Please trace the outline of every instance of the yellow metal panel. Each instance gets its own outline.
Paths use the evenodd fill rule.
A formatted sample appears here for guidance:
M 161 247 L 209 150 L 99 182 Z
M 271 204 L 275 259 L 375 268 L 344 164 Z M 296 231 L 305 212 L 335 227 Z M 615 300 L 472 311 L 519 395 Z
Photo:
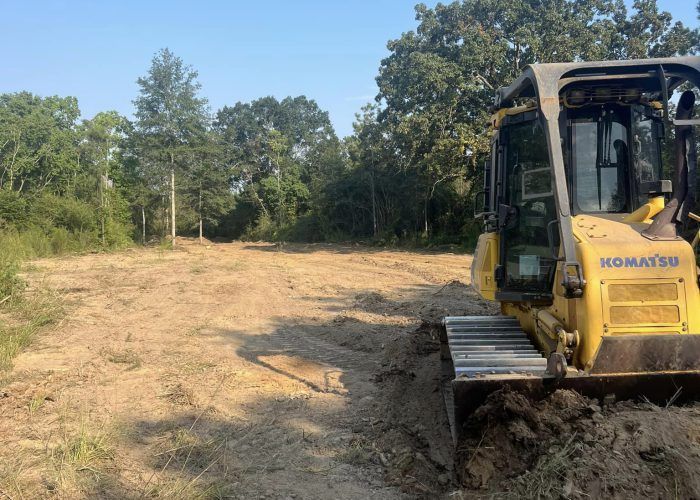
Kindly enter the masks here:
M 687 325 L 686 303 L 684 291 L 679 289 L 683 282 L 678 279 L 668 279 L 656 278 L 643 280 L 604 280 L 601 287 L 603 309 L 604 333 L 613 335 L 620 333 L 643 333 L 652 332 L 681 333 Z
M 580 342 L 574 354 L 574 364 L 579 368 L 591 368 L 603 337 L 629 334 L 688 333 L 700 333 L 700 293 L 697 282 L 697 269 L 693 250 L 685 240 L 652 241 L 639 234 L 649 225 L 645 223 L 627 223 L 589 215 L 574 216 L 574 234 L 577 253 L 587 283 L 582 298 L 568 301 L 569 311 L 565 324 L 568 330 L 578 329 Z M 558 277 L 554 286 L 557 294 L 561 293 Z M 630 307 L 631 309 L 611 311 L 611 307 Z
M 574 238 L 578 259 L 582 266 L 586 286 L 582 298 L 566 300 L 561 283 L 561 271 L 557 270 L 554 280 L 552 304 L 542 306 L 562 323 L 566 331 L 578 331 L 579 344 L 574 351 L 573 363 L 576 368 L 590 370 L 593 366 L 603 338 L 636 335 L 700 334 L 700 291 L 698 287 L 698 270 L 693 249 L 685 240 L 652 241 L 640 233 L 648 227 L 648 221 L 632 222 L 606 216 L 580 215 L 573 218 Z M 493 300 L 495 296 L 494 270 L 498 262 L 498 236 L 492 233 L 480 236 L 472 270 L 473 285 L 483 297 Z M 518 317 L 522 327 L 542 351 L 551 352 L 557 346 L 537 325 L 535 318 L 538 307 L 525 303 L 501 303 L 502 313 Z
M 680 322 L 680 313 L 678 305 L 647 305 L 643 306 L 614 306 L 610 307 L 610 313 L 611 326 L 618 324 L 638 326 L 652 324 L 674 324 Z
M 650 283 L 642 284 L 636 283 L 610 284 L 608 287 L 608 298 L 610 302 L 641 302 L 653 300 L 662 301 L 674 301 L 678 299 L 678 285 L 674 282 L 661 284 L 657 283 Z
M 495 269 L 498 264 L 498 257 L 499 237 L 497 233 L 484 233 L 479 236 L 475 253 L 472 264 L 471 273 L 472 286 L 482 297 L 488 300 L 495 300 L 496 285 L 494 277 L 494 273 Z

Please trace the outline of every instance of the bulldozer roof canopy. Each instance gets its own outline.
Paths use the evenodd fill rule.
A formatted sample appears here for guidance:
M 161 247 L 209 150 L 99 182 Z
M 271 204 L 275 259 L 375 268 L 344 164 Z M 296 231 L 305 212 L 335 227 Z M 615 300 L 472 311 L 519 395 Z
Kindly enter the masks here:
M 509 86 L 500 88 L 496 91 L 495 104 L 496 108 L 511 107 L 513 99 L 520 98 L 535 97 L 541 103 L 549 99 L 558 99 L 560 91 L 571 84 L 583 82 L 598 84 L 605 82 L 617 84 L 624 80 L 627 85 L 633 85 L 650 92 L 662 92 L 664 85 L 669 93 L 688 80 L 700 88 L 700 56 L 684 56 L 682 57 L 629 60 L 620 60 L 562 63 L 546 63 L 529 65 L 524 68 L 520 76 Z

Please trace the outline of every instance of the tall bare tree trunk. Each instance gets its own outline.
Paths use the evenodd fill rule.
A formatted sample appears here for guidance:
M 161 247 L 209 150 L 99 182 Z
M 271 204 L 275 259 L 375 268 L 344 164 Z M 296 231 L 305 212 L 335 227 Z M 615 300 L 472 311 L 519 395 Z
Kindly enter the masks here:
M 427 194 L 426 196 L 424 206 L 424 234 L 426 238 L 428 235 L 429 230 L 428 217 L 428 209 L 430 198 Z
M 102 246 L 105 247 L 105 200 L 104 191 L 105 187 L 104 182 L 104 178 L 101 173 L 98 181 L 100 200 L 100 214 L 101 234 L 101 238 Z
M 203 244 L 203 228 L 202 207 L 202 197 L 201 184 L 200 182 L 199 199 L 199 239 L 200 245 Z
M 372 215 L 373 221 L 373 236 L 377 237 L 378 229 L 376 210 L 376 204 L 375 185 L 374 172 L 374 168 L 373 168 L 370 176 L 371 186 Z
M 175 198 L 175 182 L 174 159 L 171 154 L 171 164 L 170 175 L 171 179 L 170 186 L 171 190 L 170 194 L 171 202 L 171 238 L 173 246 L 175 245 L 176 233 L 176 221 Z
M 278 205 L 278 225 L 281 226 L 282 222 L 282 210 L 283 206 L 282 204 L 281 181 L 281 169 L 278 163 L 277 176 L 277 183 Z M 278 162 L 279 164 L 279 159 Z
M 145 245 L 146 243 L 146 223 L 145 208 L 142 204 L 141 208 L 142 222 L 142 244 Z
M 160 200 L 162 209 L 161 222 L 163 229 L 162 238 L 166 239 L 168 234 L 170 230 L 170 212 L 168 200 L 165 195 L 162 195 Z

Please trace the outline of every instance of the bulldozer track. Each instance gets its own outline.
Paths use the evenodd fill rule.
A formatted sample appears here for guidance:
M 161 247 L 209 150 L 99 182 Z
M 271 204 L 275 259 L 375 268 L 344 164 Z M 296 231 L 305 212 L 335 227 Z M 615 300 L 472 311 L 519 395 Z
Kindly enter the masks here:
M 455 377 L 464 376 L 472 377 L 482 374 L 495 374 L 516 373 L 543 374 L 547 366 L 547 361 L 537 350 L 520 326 L 516 318 L 505 316 L 453 316 L 444 318 L 443 323 L 445 330 Z

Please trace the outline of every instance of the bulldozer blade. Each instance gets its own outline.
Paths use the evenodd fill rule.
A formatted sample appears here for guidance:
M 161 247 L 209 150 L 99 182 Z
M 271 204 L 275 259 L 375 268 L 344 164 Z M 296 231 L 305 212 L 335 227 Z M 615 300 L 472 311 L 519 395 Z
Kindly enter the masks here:
M 454 425 L 453 436 L 457 441 L 463 424 L 476 409 L 483 404 L 489 395 L 498 390 L 507 388 L 522 393 L 534 400 L 538 400 L 558 389 L 570 389 L 590 398 L 603 399 L 607 397 L 613 397 L 615 401 L 635 399 L 647 400 L 660 405 L 679 404 L 700 399 L 700 370 L 680 372 L 615 373 L 605 374 L 570 374 L 562 378 L 549 376 L 498 374 L 475 377 L 459 377 L 451 381 L 453 416 L 450 423 Z

